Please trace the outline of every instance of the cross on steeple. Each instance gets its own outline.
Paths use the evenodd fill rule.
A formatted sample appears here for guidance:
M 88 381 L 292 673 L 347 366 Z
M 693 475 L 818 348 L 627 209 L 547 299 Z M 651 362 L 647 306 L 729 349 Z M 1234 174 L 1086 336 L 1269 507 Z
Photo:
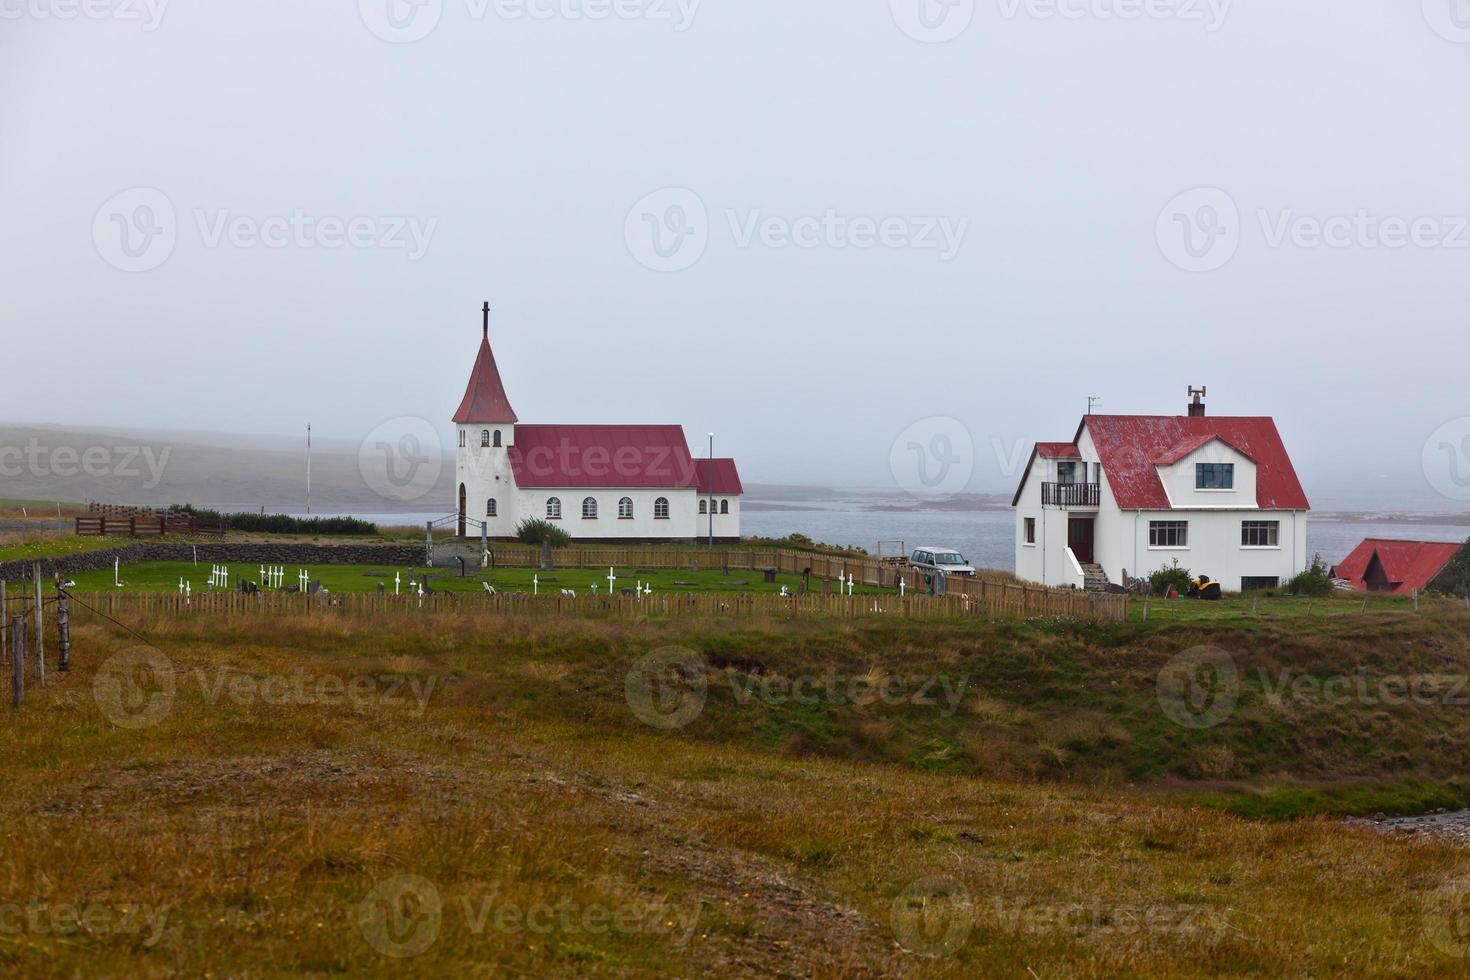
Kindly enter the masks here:
M 490 305 L 486 300 L 483 307 L 483 337 L 488 341 L 488 325 L 490 310 Z

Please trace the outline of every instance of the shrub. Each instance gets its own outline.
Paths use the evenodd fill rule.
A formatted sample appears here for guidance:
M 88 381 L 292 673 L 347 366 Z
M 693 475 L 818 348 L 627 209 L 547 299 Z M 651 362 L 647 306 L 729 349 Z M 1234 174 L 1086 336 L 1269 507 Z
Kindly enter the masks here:
M 565 547 L 571 544 L 571 536 L 565 530 L 546 520 L 526 518 L 516 528 L 517 539 L 522 543 L 536 545 L 548 543 L 553 547 Z
M 241 532 L 320 535 L 325 536 L 369 536 L 378 533 L 374 523 L 350 517 L 323 517 L 303 518 L 280 514 L 238 513 L 224 514 L 212 509 L 195 507 L 191 505 L 174 505 L 169 508 L 169 512 L 189 514 L 202 519 L 226 522 L 231 530 Z
M 1171 587 L 1177 589 L 1180 594 L 1188 593 L 1193 577 L 1191 571 L 1179 564 L 1178 559 L 1174 559 L 1171 564 L 1149 574 L 1148 579 L 1152 591 L 1158 594 L 1167 594 Z
M 1332 594 L 1334 590 L 1333 578 L 1327 565 L 1320 554 L 1315 555 L 1309 568 L 1288 580 L 1283 589 L 1286 594 L 1318 597 Z

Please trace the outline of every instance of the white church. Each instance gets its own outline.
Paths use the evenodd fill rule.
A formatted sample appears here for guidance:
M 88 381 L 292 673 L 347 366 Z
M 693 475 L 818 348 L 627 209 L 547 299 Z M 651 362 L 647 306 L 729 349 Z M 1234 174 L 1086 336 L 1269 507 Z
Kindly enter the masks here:
M 514 539 L 518 524 L 529 518 L 549 520 L 578 540 L 626 543 L 715 540 L 728 543 L 739 540 L 742 484 L 733 458 L 693 458 L 680 425 L 616 424 L 521 424 L 508 400 L 488 338 L 489 304 L 485 303 L 482 340 L 462 402 L 453 417 L 458 439 L 456 471 L 458 535 L 479 537 L 478 522 L 485 521 L 491 539 Z

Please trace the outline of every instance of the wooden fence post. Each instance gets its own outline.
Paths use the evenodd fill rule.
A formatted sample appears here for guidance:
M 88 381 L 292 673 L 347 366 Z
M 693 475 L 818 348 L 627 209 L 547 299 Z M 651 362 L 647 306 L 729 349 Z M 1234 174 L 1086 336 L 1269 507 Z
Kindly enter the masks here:
M 25 625 L 26 621 L 24 616 L 17 616 L 11 622 L 11 634 L 12 702 L 14 707 L 20 707 L 24 699 L 24 663 L 26 648 Z
M 57 606 L 57 616 L 59 639 L 59 657 L 58 670 L 64 672 L 69 671 L 70 636 L 69 627 L 69 597 L 61 587 L 61 578 L 58 572 L 56 576 L 56 582 L 58 595 Z
M 37 650 L 37 679 L 44 684 L 45 676 L 43 615 L 41 566 L 38 562 L 33 564 L 33 572 L 35 593 L 34 608 L 35 617 L 34 626 Z

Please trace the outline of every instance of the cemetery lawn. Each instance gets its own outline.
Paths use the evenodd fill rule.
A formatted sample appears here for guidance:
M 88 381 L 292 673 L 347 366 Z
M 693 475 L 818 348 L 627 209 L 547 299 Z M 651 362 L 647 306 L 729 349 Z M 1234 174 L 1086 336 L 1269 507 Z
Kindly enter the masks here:
M 607 568 L 560 568 L 546 573 L 527 568 L 471 570 L 462 579 L 457 569 L 351 565 L 289 565 L 285 567 L 285 588 L 296 586 L 302 568 L 331 593 L 374 593 L 381 582 L 389 594 L 393 593 L 395 573 L 401 576 L 401 590 L 407 594 L 409 579 L 427 573 L 430 588 L 447 593 L 484 594 L 483 583 L 489 583 L 501 593 L 533 592 L 533 577 L 538 579 L 540 594 L 557 594 L 562 589 L 574 589 L 579 596 L 588 595 L 595 583 L 600 594 L 607 594 Z M 798 575 L 777 575 L 775 583 L 764 583 L 761 571 L 732 570 L 727 574 L 720 570 L 641 570 L 630 567 L 616 569 L 615 589 L 632 588 L 639 582 L 650 584 L 655 594 L 777 594 L 783 585 L 795 594 L 801 581 Z M 197 593 L 211 591 L 208 584 L 212 565 L 206 562 L 148 562 L 122 566 L 120 577 L 125 587 L 115 589 L 112 569 L 71 575 L 77 592 L 178 593 L 181 577 Z M 260 582 L 260 565 L 229 565 L 232 586 L 237 578 Z M 854 594 L 888 593 L 893 591 L 855 584 Z M 811 589 L 820 594 L 820 582 L 813 578 Z

